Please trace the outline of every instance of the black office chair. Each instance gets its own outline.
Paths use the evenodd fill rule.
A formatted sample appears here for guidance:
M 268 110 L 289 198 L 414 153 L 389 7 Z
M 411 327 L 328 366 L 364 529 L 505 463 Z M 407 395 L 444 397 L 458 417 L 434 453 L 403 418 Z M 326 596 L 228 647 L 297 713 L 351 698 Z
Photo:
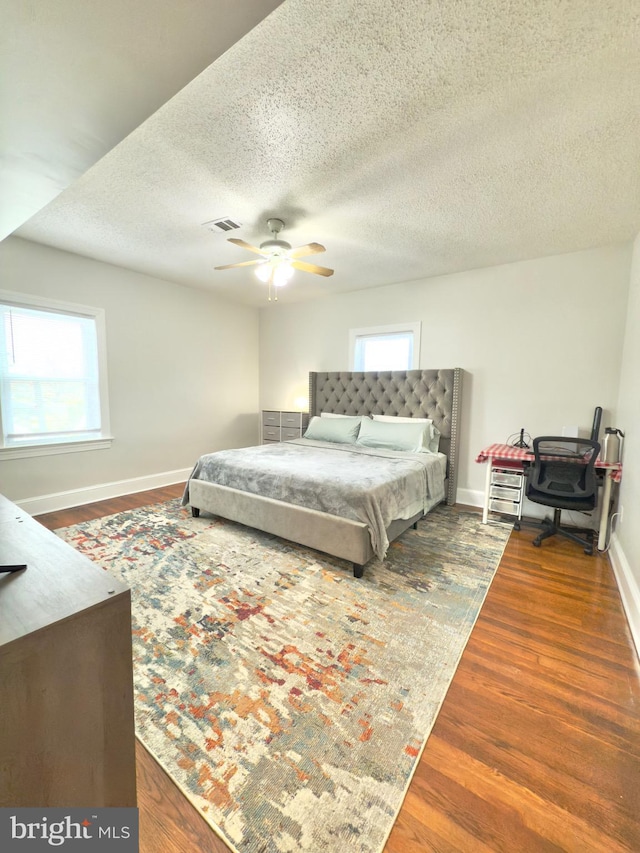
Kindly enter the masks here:
M 584 537 L 561 525 L 561 510 L 592 511 L 597 506 L 598 484 L 594 465 L 600 451 L 600 445 L 596 440 L 562 436 L 544 436 L 533 439 L 534 463 L 528 470 L 526 495 L 528 500 L 554 508 L 553 520 L 545 519 L 541 523 L 542 531 L 532 542 L 538 548 L 544 539 L 559 534 L 583 545 L 585 554 L 593 554 L 593 530 L 586 530 Z

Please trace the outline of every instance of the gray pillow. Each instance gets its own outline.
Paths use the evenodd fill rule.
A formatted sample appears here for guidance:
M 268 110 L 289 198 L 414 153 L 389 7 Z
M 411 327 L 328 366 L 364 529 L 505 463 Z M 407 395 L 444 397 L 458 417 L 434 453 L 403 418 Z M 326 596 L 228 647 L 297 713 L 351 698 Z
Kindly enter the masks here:
M 427 444 L 429 425 L 422 422 L 394 422 L 373 420 L 363 422 L 357 440 L 357 444 L 369 447 L 417 453 L 422 452 L 430 452 Z
M 421 423 L 429 427 L 425 431 L 422 452 L 428 452 L 437 453 L 439 449 L 440 432 L 435 426 L 432 419 L 402 417 L 396 416 L 373 415 L 373 420 L 384 422 L 397 423 Z
M 304 434 L 304 438 L 322 441 L 341 443 L 355 444 L 360 429 L 361 419 L 360 417 L 325 418 L 314 416 Z

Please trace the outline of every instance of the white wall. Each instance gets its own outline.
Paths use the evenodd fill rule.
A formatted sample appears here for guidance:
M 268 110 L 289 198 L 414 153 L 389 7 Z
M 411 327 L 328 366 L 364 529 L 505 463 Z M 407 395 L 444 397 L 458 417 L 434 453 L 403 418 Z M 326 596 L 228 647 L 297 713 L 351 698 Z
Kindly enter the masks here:
M 625 434 L 623 453 L 624 472 L 619 491 L 618 510 L 623 510 L 622 521 L 618 517 L 612 542 L 611 555 L 623 600 L 636 645 L 640 655 L 640 417 L 640 234 L 635 240 L 631 271 L 626 328 L 625 332 L 616 426 L 622 429 Z
M 604 407 L 602 426 L 618 425 L 617 408 L 631 259 L 630 244 L 556 256 L 336 296 L 309 303 L 287 305 L 284 299 L 260 312 L 260 402 L 262 408 L 289 408 L 306 387 L 309 370 L 348 370 L 348 329 L 353 328 L 422 320 L 421 368 L 461 366 L 465 371 L 458 498 L 461 503 L 481 504 L 485 473 L 484 465 L 474 463 L 476 454 L 490 442 L 503 441 L 523 427 L 532 435 L 559 432 L 564 425 L 578 425 L 586 436 L 590 433 L 595 406 Z M 291 286 L 305 286 L 301 280 Z
M 0 492 L 32 511 L 87 502 L 92 496 L 109 496 L 109 490 L 97 491 L 95 486 L 133 480 L 110 493 L 122 493 L 162 482 L 177 482 L 203 452 L 258 442 L 258 310 L 234 305 L 204 291 L 192 289 L 15 238 L 9 238 L 0 244 L 0 262 L 3 289 L 104 308 L 106 315 L 109 390 L 112 434 L 115 438 L 111 449 L 0 461 Z M 30 499 L 69 492 L 46 506 Z
M 640 452 L 640 236 L 635 243 L 546 258 L 337 296 L 310 303 L 286 305 L 286 298 L 259 311 L 234 305 L 212 295 L 11 237 L 0 243 L 2 288 L 106 309 L 111 424 L 115 440 L 111 449 L 0 462 L 0 492 L 35 513 L 180 480 L 203 452 L 258 442 L 258 408 L 294 409 L 296 397 L 306 396 L 309 370 L 347 370 L 349 328 L 422 320 L 421 367 L 461 367 L 465 370 L 458 501 L 479 504 L 484 484 L 484 466 L 473 462 L 478 451 L 489 442 L 504 440 L 523 426 L 532 436 L 576 424 L 588 435 L 595 405 L 605 408 L 602 426 L 615 425 L 626 431 L 624 454 L 625 475 L 619 493 L 624 516 L 612 540 L 611 556 L 636 643 L 640 649 L 640 491 L 638 475 Z

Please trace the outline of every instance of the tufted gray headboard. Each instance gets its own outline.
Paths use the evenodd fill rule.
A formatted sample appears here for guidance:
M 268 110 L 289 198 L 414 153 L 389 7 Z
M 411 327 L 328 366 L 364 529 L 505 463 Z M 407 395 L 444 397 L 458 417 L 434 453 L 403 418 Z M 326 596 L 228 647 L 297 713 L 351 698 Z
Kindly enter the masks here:
M 440 449 L 448 456 L 447 504 L 451 505 L 456 502 L 458 442 L 458 428 L 462 373 L 461 368 L 447 369 L 376 372 L 313 372 L 309 374 L 309 416 L 320 415 L 322 411 L 348 415 L 364 415 L 381 414 L 405 417 L 418 417 L 431 418 L 441 433 Z

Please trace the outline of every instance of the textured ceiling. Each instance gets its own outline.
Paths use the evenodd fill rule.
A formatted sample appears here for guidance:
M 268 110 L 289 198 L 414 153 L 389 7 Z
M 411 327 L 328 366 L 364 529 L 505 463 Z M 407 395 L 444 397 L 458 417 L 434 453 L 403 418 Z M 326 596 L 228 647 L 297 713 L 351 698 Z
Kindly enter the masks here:
M 279 215 L 288 225 L 282 236 L 294 245 L 317 240 L 328 252 L 309 259 L 337 270 L 331 279 L 298 272 L 280 298 L 291 301 L 630 240 L 640 229 L 640 4 L 635 0 L 435 0 L 287 0 L 270 14 L 107 153 L 16 231 L 19 236 L 189 285 L 213 289 L 247 304 L 265 305 L 265 289 L 248 268 L 215 273 L 213 266 L 253 259 L 251 255 L 201 226 L 204 221 L 227 215 L 244 224 L 234 235 L 255 244 L 267 238 L 266 218 Z M 144 41 L 144 27 L 130 19 L 131 31 Z M 77 141 L 72 128 L 65 139 L 70 151 Z M 120 120 L 116 101 L 111 105 L 113 123 Z M 169 46 L 173 33 L 162 33 Z
M 279 4 L 279 0 L 151 0 L 0 0 L 0 103 L 2 130 L 0 137 L 0 239 L 4 238 L 62 191 Z

